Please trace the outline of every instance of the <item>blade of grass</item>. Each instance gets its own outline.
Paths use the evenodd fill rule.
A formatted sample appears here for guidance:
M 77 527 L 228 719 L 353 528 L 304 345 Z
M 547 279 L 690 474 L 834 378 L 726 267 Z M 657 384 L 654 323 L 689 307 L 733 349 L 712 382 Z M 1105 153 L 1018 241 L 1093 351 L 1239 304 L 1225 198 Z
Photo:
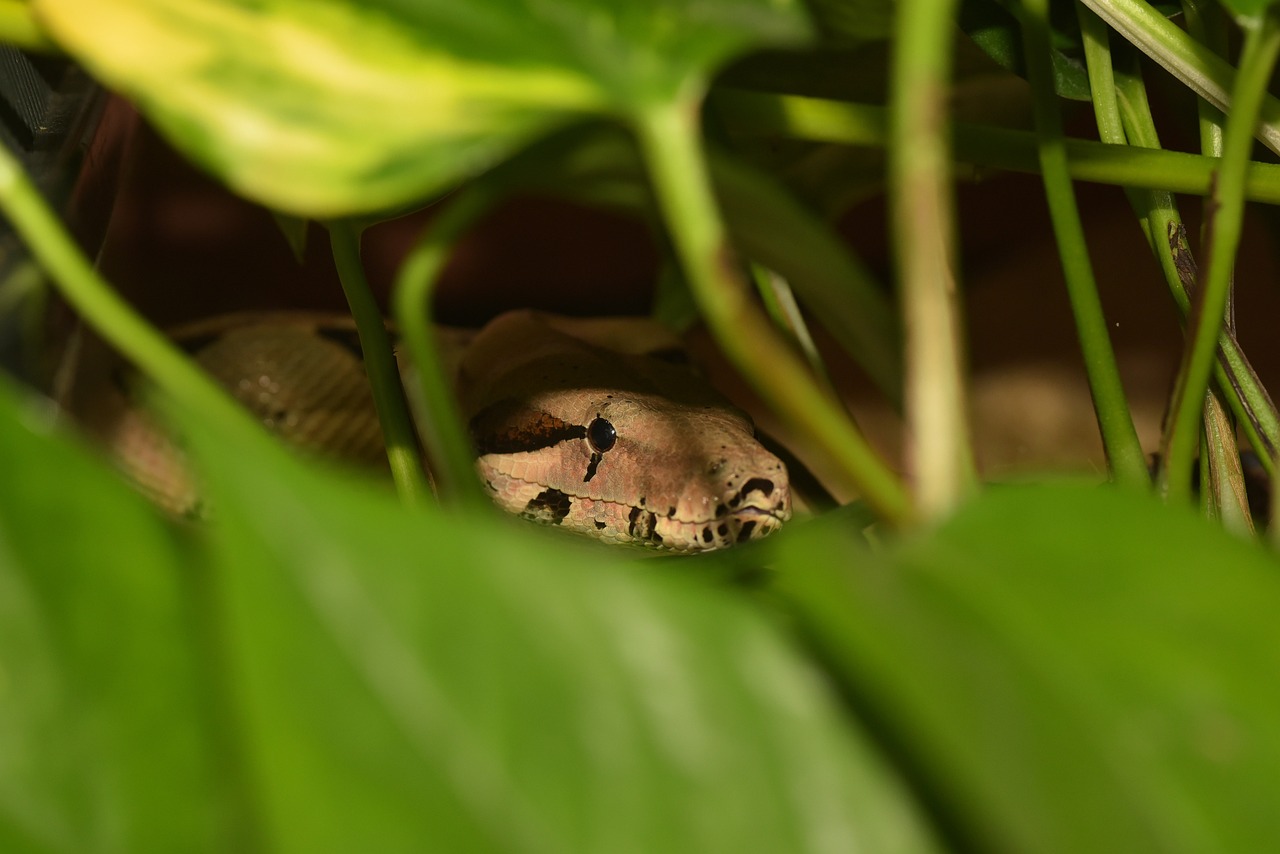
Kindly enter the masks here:
M 1145 460 L 1128 407 L 1089 260 L 1084 233 L 1073 194 L 1049 58 L 1050 44 L 1047 0 L 1029 0 L 1024 5 L 1022 28 L 1037 127 L 1040 133 L 1040 160 L 1049 206 L 1101 435 L 1113 478 L 1122 485 L 1145 486 L 1149 481 Z
M 1269 473 L 1273 473 L 1275 449 L 1280 447 L 1280 414 L 1231 331 L 1225 328 L 1219 336 L 1215 377 L 1240 425 Z M 1185 318 L 1190 309 L 1190 295 L 1197 277 L 1195 261 L 1187 244 L 1186 234 L 1172 193 L 1153 191 L 1154 204 L 1149 209 L 1149 235 L 1179 313 Z M 1155 148 L 1160 145 L 1141 76 L 1136 67 L 1132 70 L 1117 69 L 1115 79 L 1127 135 L 1135 145 Z
M 1186 501 L 1190 490 L 1189 475 L 1199 432 L 1199 422 L 1229 298 L 1233 264 L 1243 222 L 1245 168 L 1251 155 L 1253 135 L 1280 46 L 1280 22 L 1275 11 L 1268 9 L 1256 26 L 1248 29 L 1224 136 L 1222 165 L 1213 196 L 1214 204 L 1208 226 L 1211 238 L 1207 243 L 1207 266 L 1194 298 L 1188 325 L 1188 342 L 1171 401 L 1169 421 L 1162 441 L 1162 458 L 1165 463 L 1159 485 L 1161 494 L 1171 501 Z
M 1192 37 L 1144 0 L 1081 0 L 1127 40 L 1140 49 L 1213 106 L 1223 111 L 1228 111 L 1238 83 L 1235 70 L 1211 48 Z M 1250 131 L 1271 150 L 1280 153 L 1280 101 L 1264 93 L 1257 107 L 1259 123 Z
M 475 507 L 493 507 L 482 492 L 475 472 L 473 448 L 454 397 L 451 383 L 440 362 L 438 344 L 431 320 L 431 297 L 440 274 L 458 239 L 489 209 L 493 197 L 482 181 L 470 186 L 452 199 L 426 228 L 401 264 L 392 292 L 393 315 L 410 358 L 412 381 L 408 386 L 417 416 L 415 420 L 428 453 L 441 498 L 458 504 Z
M 888 114 L 884 107 L 797 96 L 725 91 L 716 97 L 727 127 L 738 135 L 787 137 L 843 144 L 882 147 L 889 145 Z M 1064 140 L 1069 174 L 1073 180 L 1201 195 L 1210 194 L 1212 177 L 1220 162 L 1215 158 L 1182 152 L 1154 150 L 1069 138 Z M 995 169 L 1038 174 L 1040 169 L 1036 133 L 965 123 L 952 125 L 955 160 L 979 170 Z M 1280 165 L 1254 162 L 1246 170 L 1246 195 L 1250 200 L 1280 205 Z
M 1200 481 L 1201 502 L 1208 514 L 1221 520 L 1225 528 L 1251 536 L 1254 530 L 1246 493 L 1237 437 L 1236 422 L 1222 401 L 1223 349 L 1220 342 L 1218 363 L 1214 365 L 1219 387 L 1211 386 L 1206 396 L 1202 418 L 1203 430 L 1201 438 Z M 1226 15 L 1218 3 L 1206 4 L 1193 0 L 1182 1 L 1186 29 L 1191 36 L 1225 58 L 1229 49 Z M 1202 99 L 1197 99 L 1197 109 L 1202 153 L 1211 156 L 1222 157 L 1225 119 L 1223 112 Z M 1235 331 L 1234 290 L 1233 286 L 1228 297 L 1222 336 L 1234 339 Z M 1206 233 L 1202 230 L 1202 246 L 1206 241 Z M 1206 224 L 1210 218 L 1207 214 L 1201 221 Z
M 905 525 L 914 513 L 901 481 L 866 442 L 835 401 L 822 391 L 800 358 L 791 351 L 753 301 L 736 272 L 712 193 L 698 136 L 696 104 L 691 101 L 654 106 L 633 116 L 633 123 L 654 187 L 657 201 L 694 296 L 715 339 L 728 358 L 798 435 L 829 460 L 832 481 L 856 490 L 889 524 Z
M 837 394 L 824 361 L 815 343 L 788 281 L 778 273 L 757 263 L 751 263 L 750 270 L 765 309 L 777 327 L 784 331 L 798 352 L 802 353 L 815 377 L 833 397 Z
M 393 480 L 400 498 L 407 504 L 417 504 L 431 500 L 431 491 L 424 469 L 385 320 L 368 284 L 360 254 L 361 230 L 349 221 L 336 221 L 327 224 L 335 264 L 346 299 L 357 328 L 362 354 L 385 444 Z
M 888 191 L 896 261 L 899 272 L 906 356 L 905 371 L 906 460 L 917 508 L 927 519 L 945 516 L 976 486 L 966 398 L 962 327 L 957 300 L 953 199 L 951 195 L 950 134 L 946 103 L 951 63 L 953 0 L 901 0 L 896 18 L 895 48 L 891 71 Z
M 1118 101 L 1109 41 L 1110 29 L 1098 16 L 1081 3 L 1077 1 L 1076 10 L 1081 32 L 1095 118 L 1101 142 L 1113 144 L 1126 144 L 1126 139 Z

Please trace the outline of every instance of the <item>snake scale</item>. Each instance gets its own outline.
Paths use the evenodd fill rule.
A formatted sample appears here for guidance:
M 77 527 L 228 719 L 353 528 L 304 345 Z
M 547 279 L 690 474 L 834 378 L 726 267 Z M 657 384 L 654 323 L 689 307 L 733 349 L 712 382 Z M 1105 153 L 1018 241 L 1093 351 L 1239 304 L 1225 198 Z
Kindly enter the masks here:
M 456 392 L 475 444 L 477 473 L 498 506 L 528 519 L 605 540 L 689 553 L 721 548 L 773 533 L 791 514 L 791 498 L 786 466 L 755 439 L 751 419 L 716 392 L 689 367 L 680 340 L 653 322 L 628 318 L 575 319 L 522 310 L 501 315 L 478 331 L 441 330 L 445 363 L 456 379 Z M 385 465 L 381 434 L 351 319 L 302 313 L 225 315 L 172 331 L 172 337 L 268 427 L 305 451 L 360 464 Z M 151 417 L 130 399 L 130 384 L 116 375 L 112 393 L 91 395 L 86 420 L 137 484 L 160 503 L 179 513 L 192 513 L 200 501 L 179 451 L 162 436 Z

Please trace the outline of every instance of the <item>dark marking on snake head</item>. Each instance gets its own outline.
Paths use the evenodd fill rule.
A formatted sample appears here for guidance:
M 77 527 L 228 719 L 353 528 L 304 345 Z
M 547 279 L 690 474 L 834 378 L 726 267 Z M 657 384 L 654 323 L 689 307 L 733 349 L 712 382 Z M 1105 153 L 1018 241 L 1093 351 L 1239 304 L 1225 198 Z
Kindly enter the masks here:
M 597 530 L 603 530 L 607 527 L 607 523 L 601 520 L 594 520 L 594 525 Z
M 674 518 L 678 509 L 674 506 L 670 506 L 666 514 L 667 518 Z
M 727 523 L 721 523 L 717 528 L 717 534 L 722 537 L 728 536 L 728 527 Z
M 749 539 L 757 523 L 753 519 L 744 523 L 738 533 L 737 540 L 739 542 L 743 542 Z
M 591 481 L 597 472 L 598 467 L 603 458 L 603 454 L 593 452 L 589 460 L 589 463 L 583 481 L 584 483 Z
M 709 526 L 702 529 L 702 533 L 701 535 L 703 542 L 709 544 L 713 541 L 714 537 L 713 532 Z
M 657 535 L 656 528 L 657 517 L 655 513 L 643 511 L 640 507 L 632 507 L 628 517 L 628 535 L 637 540 L 650 540 L 661 543 L 661 537 Z
M 560 524 L 570 511 L 571 504 L 569 496 L 559 490 L 547 489 L 530 500 L 521 514 L 524 518 L 545 524 Z
M 763 498 L 767 498 L 773 493 L 774 484 L 771 480 L 763 478 L 750 478 L 742 487 L 729 501 L 729 506 L 735 508 L 745 501 L 750 493 L 757 492 L 762 493 Z
M 478 454 L 530 452 L 552 447 L 564 441 L 586 438 L 586 428 L 579 424 L 571 424 L 548 413 L 530 408 L 521 402 L 507 399 L 496 403 L 484 409 L 472 418 L 469 426 Z
M 318 336 L 334 343 L 351 353 L 359 360 L 363 361 L 363 349 L 357 331 L 353 329 L 349 329 L 330 327 L 319 327 L 316 331 Z

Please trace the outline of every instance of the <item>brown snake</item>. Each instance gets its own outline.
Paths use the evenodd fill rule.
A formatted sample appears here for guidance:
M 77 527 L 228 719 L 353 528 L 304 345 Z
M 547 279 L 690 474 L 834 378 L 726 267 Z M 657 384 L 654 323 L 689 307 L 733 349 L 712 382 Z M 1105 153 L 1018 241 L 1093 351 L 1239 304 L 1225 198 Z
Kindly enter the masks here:
M 477 332 L 447 332 L 446 364 L 456 373 L 457 395 L 472 432 L 478 473 L 497 505 L 527 518 L 605 540 L 686 552 L 705 551 L 768 535 L 791 516 L 791 496 L 785 465 L 755 440 L 750 419 L 712 389 L 685 364 L 679 340 L 654 323 L 632 319 L 579 320 L 517 310 L 502 315 Z M 305 450 L 358 463 L 385 464 L 381 435 L 350 318 L 298 313 L 217 317 L 173 331 L 173 338 L 271 429 Z M 160 434 L 146 413 L 118 393 L 92 395 L 85 420 L 108 444 L 131 478 L 161 503 L 178 513 L 191 513 L 199 500 L 179 453 Z

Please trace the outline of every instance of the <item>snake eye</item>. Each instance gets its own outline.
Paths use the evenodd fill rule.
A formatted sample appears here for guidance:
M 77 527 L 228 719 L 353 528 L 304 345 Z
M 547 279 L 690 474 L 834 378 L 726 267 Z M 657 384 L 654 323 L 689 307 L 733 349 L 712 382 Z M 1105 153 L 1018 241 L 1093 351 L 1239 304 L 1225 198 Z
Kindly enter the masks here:
M 614 446 L 617 437 L 616 430 L 610 422 L 597 416 L 587 427 L 587 439 L 592 449 L 596 452 L 602 454 L 608 451 Z

